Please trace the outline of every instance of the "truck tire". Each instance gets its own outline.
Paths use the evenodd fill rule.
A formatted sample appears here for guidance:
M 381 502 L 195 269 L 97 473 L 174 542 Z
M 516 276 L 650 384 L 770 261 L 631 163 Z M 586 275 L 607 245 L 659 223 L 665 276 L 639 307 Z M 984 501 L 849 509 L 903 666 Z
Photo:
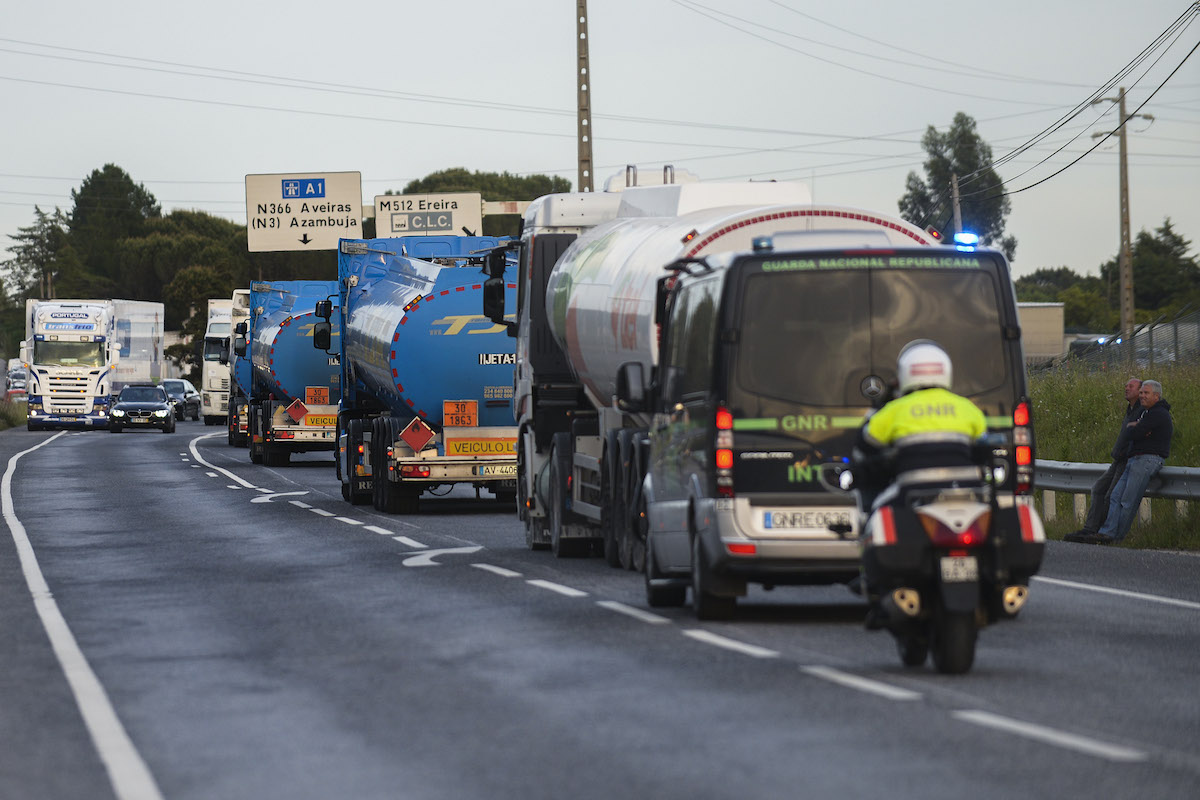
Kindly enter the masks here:
M 261 415 L 257 404 L 251 403 L 248 407 L 248 422 L 249 456 L 251 462 L 255 464 L 261 464 L 263 460 L 262 432 L 260 428 L 261 424 Z M 257 431 L 259 438 L 259 444 L 255 443 L 254 438 Z
M 420 502 L 415 498 L 406 498 L 404 494 L 412 494 L 409 488 L 389 480 L 389 470 L 386 466 L 387 448 L 396 438 L 401 428 L 398 419 L 391 417 L 382 417 L 372 420 L 372 467 L 373 505 L 376 510 L 389 514 L 416 513 L 416 507 L 411 511 L 402 510 L 407 506 L 417 506 Z
M 550 461 L 550 500 L 548 512 L 551 543 L 551 550 L 557 558 L 580 558 L 590 551 L 590 540 L 580 538 L 576 539 L 564 537 L 565 528 L 567 477 L 571 468 L 570 433 L 556 433 L 553 438 Z
M 606 446 L 600 471 L 601 479 L 601 495 L 602 517 L 601 528 L 603 540 L 603 556 L 606 563 L 613 568 L 622 566 L 620 555 L 620 541 L 618 537 L 619 523 L 618 517 L 620 512 L 618 485 L 622 482 L 622 475 L 619 468 L 620 456 L 617 431 L 610 431 L 606 437 Z
M 341 466 L 347 482 L 344 486 L 343 495 L 352 505 L 364 505 L 371 502 L 372 498 L 371 492 L 354 492 L 354 482 L 355 472 L 352 462 L 357 452 L 357 446 L 363 442 L 363 419 L 352 419 L 347 422 L 345 461 Z
M 290 451 L 278 445 L 264 444 L 263 449 L 263 463 L 267 466 L 277 467 L 288 466 L 290 462 Z

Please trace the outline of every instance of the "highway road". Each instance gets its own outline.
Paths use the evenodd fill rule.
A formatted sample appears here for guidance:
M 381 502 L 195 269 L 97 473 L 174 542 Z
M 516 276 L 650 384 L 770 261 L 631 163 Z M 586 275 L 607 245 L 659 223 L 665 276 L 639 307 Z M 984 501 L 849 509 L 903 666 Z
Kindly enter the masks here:
M 697 623 L 689 608 L 650 610 L 639 577 L 592 559 L 563 560 L 528 550 L 513 511 L 465 489 L 423 503 L 420 516 L 389 516 L 342 501 L 329 454 L 306 454 L 282 469 L 251 465 L 244 450 L 227 447 L 223 431 L 184 421 L 175 433 L 0 433 L 5 536 L 0 537 L 0 798 L 772 798 L 791 797 L 952 798 L 1195 797 L 1200 772 L 1200 556 L 1052 543 L 1020 619 L 982 631 L 974 670 L 960 677 L 901 667 L 887 634 L 863 630 L 864 603 L 843 587 L 752 589 L 732 623 Z

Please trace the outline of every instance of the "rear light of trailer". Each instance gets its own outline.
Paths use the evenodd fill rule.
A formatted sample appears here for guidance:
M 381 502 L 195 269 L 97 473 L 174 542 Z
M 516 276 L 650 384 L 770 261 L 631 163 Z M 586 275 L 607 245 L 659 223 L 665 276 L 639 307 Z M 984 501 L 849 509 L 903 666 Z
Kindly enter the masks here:
M 406 465 L 400 466 L 400 474 L 402 478 L 426 478 L 430 477 L 430 471 L 429 467 L 417 465 Z

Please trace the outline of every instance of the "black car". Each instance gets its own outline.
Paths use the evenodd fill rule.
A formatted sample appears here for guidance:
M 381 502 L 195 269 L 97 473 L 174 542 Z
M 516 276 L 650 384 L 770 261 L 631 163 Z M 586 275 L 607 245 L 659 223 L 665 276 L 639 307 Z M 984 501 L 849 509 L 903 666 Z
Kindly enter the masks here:
M 161 385 L 168 393 L 174 406 L 176 419 L 183 419 L 188 416 L 194 421 L 199 421 L 201 400 L 200 395 L 193 385 L 189 381 L 181 379 L 170 379 L 162 381 Z
M 150 384 L 129 384 L 122 388 L 110 412 L 109 423 L 109 432 L 120 433 L 125 427 L 136 428 L 160 428 L 165 433 L 173 433 L 175 429 L 175 417 L 173 404 L 165 389 L 158 385 Z

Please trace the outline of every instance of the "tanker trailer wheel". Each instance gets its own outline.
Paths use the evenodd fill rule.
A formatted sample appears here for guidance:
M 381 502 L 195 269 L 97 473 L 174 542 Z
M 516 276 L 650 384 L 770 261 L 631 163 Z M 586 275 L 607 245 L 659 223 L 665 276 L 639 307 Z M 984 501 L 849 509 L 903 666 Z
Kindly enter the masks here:
M 525 437 L 522 432 L 518 439 L 517 474 L 517 506 L 518 517 L 524 522 L 526 546 L 532 551 L 549 549 L 549 541 L 548 530 L 544 516 L 534 516 L 527 504 L 528 497 L 527 478 L 526 473 L 528 462 L 526 451 Z
M 278 445 L 264 443 L 263 448 L 263 463 L 268 466 L 279 467 L 284 466 L 288 466 L 290 462 L 290 451 Z
M 600 472 L 601 478 L 601 490 L 603 554 L 605 562 L 613 568 L 622 566 L 620 555 L 618 533 L 620 529 L 619 517 L 620 509 L 617 487 L 620 483 L 622 478 L 619 466 L 619 449 L 617 432 L 611 431 L 606 438 L 606 447 Z
M 567 479 L 571 468 L 570 433 L 556 433 L 553 438 L 550 460 L 550 506 L 548 510 L 552 553 L 559 558 L 577 558 L 586 555 L 590 549 L 590 540 L 564 538 L 566 506 Z
M 254 403 L 250 403 L 248 407 L 249 422 L 248 426 L 249 446 L 249 456 L 252 463 L 257 464 L 261 464 L 263 460 L 262 432 L 261 428 L 262 418 L 258 405 Z M 260 441 L 256 444 L 255 439 L 256 432 Z
M 398 419 L 392 417 L 377 418 L 372 421 L 372 469 L 373 501 L 375 509 L 389 514 L 416 513 L 415 507 L 410 511 L 405 508 L 416 505 L 416 496 L 407 499 L 404 494 L 411 494 L 407 487 L 403 487 L 389 480 L 386 462 L 388 446 L 395 441 L 401 427 Z
M 356 474 L 353 461 L 357 458 L 358 447 L 363 441 L 363 419 L 352 419 L 347 423 L 346 434 L 346 441 L 345 462 L 340 465 L 347 482 L 343 486 L 343 497 L 353 505 L 363 505 L 370 502 L 372 498 L 370 493 L 353 491 Z

